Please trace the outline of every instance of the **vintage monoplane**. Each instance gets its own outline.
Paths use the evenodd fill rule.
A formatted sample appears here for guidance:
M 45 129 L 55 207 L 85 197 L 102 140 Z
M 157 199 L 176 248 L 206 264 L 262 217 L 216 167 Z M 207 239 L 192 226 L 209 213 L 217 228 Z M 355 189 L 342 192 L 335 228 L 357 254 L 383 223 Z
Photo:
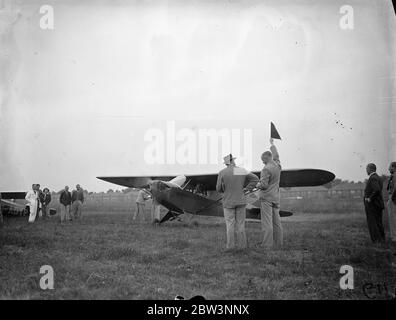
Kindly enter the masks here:
M 159 222 L 161 223 L 169 220 L 173 220 L 183 213 L 187 213 L 195 215 L 214 216 L 223 216 L 222 199 L 221 195 L 216 191 L 217 173 L 208 174 L 169 176 L 124 176 L 96 177 L 99 179 L 119 185 L 132 188 L 143 189 L 150 193 L 153 199 L 168 210 Z M 334 180 L 335 175 L 329 171 L 318 169 L 290 169 L 281 171 L 280 182 L 280 188 L 303 187 L 324 185 Z M 256 220 L 260 220 L 260 203 L 257 190 L 252 190 L 247 195 L 247 203 L 246 218 Z M 271 140 L 281 138 L 274 124 L 271 121 L 270 132 Z M 293 214 L 289 211 L 280 210 L 280 216 L 285 217 Z M 260 171 L 251 172 L 260 178 Z
M 160 223 L 174 219 L 184 213 L 189 213 L 194 215 L 215 216 L 223 216 L 223 210 L 221 200 L 221 195 L 215 191 L 217 178 L 217 173 L 209 174 L 169 176 L 122 176 L 96 177 L 99 179 L 122 186 L 140 189 L 146 189 L 158 203 L 169 211 L 161 218 Z M 290 169 L 281 171 L 280 184 L 281 188 L 316 186 L 322 185 L 330 182 L 335 178 L 334 174 L 328 171 L 319 169 Z M 248 201 L 246 218 L 260 220 L 260 204 L 257 196 L 257 192 L 253 191 L 247 197 Z M 292 214 L 291 212 L 281 210 L 280 215 L 284 217 Z M 256 171 L 252 172 L 259 177 L 261 172 Z

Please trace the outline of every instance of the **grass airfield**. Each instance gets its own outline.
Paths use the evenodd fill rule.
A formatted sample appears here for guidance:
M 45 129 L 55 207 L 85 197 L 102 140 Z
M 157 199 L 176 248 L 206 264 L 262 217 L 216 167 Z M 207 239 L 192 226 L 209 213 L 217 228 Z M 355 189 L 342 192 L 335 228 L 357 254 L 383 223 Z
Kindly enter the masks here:
M 247 222 L 248 250 L 225 251 L 225 226 L 221 218 L 195 217 L 191 220 L 168 222 L 160 226 L 154 226 L 146 222 L 132 222 L 130 212 L 105 213 L 85 212 L 84 220 L 63 225 L 59 225 L 59 215 L 28 225 L 27 218 L 5 218 L 5 224 L 0 230 L 0 299 L 172 299 L 179 294 L 187 299 L 195 295 L 202 295 L 208 299 L 388 299 L 393 297 L 396 289 L 396 268 L 391 265 L 395 260 L 395 248 L 388 244 L 383 247 L 372 245 L 369 240 L 364 213 L 334 214 L 295 213 L 292 217 L 283 218 L 284 236 L 284 247 L 280 250 L 265 251 L 254 246 L 260 241 L 260 223 Z M 51 265 L 55 273 L 55 287 L 52 291 L 39 289 L 40 276 L 39 271 L 42 265 Z M 341 265 L 351 265 L 354 269 L 354 290 L 341 290 L 339 285 Z M 385 285 L 387 290 L 380 290 Z

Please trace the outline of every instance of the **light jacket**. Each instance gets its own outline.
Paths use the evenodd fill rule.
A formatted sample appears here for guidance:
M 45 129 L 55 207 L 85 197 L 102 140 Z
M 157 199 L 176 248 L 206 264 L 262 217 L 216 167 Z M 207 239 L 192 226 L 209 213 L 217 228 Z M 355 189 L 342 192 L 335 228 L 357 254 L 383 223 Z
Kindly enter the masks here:
M 29 202 L 29 205 L 31 208 L 38 205 L 38 200 L 39 198 L 38 193 L 33 190 L 29 190 L 26 194 L 25 199 L 26 200 Z
M 281 166 L 278 152 L 276 147 L 273 144 L 270 148 L 273 156 L 273 160 L 267 163 L 262 170 L 260 176 L 260 180 L 257 186 L 260 190 L 259 195 L 260 200 L 268 201 L 274 204 L 280 204 L 280 192 L 279 187 L 281 170 Z
M 138 194 L 136 199 L 136 203 L 143 204 L 145 204 L 145 201 L 149 198 L 145 191 L 141 190 L 140 190 Z
M 221 193 L 223 193 L 223 197 L 222 200 L 224 208 L 234 208 L 238 206 L 246 205 L 246 197 L 244 193 L 244 188 L 249 190 L 254 188 L 258 181 L 258 177 L 252 173 L 243 168 L 234 165 L 230 165 L 219 172 L 216 186 L 216 190 Z

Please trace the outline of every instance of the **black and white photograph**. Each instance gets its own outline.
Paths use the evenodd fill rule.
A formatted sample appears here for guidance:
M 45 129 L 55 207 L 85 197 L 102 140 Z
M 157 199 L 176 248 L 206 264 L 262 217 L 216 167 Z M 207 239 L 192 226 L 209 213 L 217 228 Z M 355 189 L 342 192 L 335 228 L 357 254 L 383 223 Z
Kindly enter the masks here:
M 0 300 L 134 300 L 144 300 L 144 309 L 133 309 L 150 319 L 219 315 L 250 316 L 255 313 L 254 300 L 396 300 L 396 11 L 391 0 L 133 0 L 0 0 Z

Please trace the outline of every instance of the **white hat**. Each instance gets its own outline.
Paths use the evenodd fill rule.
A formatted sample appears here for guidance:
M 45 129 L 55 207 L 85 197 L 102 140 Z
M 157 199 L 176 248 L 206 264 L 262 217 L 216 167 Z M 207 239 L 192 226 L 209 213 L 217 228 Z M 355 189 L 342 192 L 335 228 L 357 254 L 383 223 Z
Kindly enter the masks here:
M 230 154 L 228 155 L 223 158 L 224 162 L 224 164 L 228 165 L 232 163 L 230 162 L 235 159 L 237 159 L 231 155 L 233 154 Z

